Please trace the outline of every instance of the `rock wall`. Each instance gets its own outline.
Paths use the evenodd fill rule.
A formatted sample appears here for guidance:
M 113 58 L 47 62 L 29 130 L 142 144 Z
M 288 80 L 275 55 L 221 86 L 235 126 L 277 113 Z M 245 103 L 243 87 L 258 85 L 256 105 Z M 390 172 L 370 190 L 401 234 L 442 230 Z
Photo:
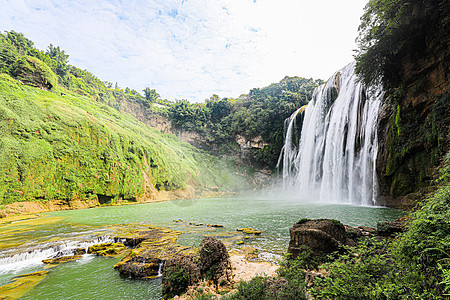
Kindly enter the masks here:
M 389 90 L 380 114 L 378 131 L 379 143 L 379 149 L 377 161 L 377 172 L 380 180 L 381 194 L 381 203 L 388 206 L 408 209 L 412 208 L 423 195 L 429 191 L 436 176 L 435 171 L 441 162 L 442 157 L 449 151 L 450 131 L 450 100 L 448 88 L 449 84 L 449 59 L 448 36 L 441 37 L 427 40 L 427 48 L 418 56 L 408 56 L 402 60 L 402 77 L 398 88 Z

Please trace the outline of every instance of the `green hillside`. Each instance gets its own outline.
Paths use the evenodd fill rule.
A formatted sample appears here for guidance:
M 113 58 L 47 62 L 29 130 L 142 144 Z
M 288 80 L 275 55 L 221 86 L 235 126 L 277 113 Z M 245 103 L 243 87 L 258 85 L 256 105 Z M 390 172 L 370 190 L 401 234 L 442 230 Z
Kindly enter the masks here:
M 149 197 L 157 190 L 177 190 L 192 185 L 200 189 L 208 187 L 218 187 L 223 190 L 231 190 L 241 187 L 243 180 L 234 175 L 223 162 L 185 143 L 180 142 L 175 136 L 162 134 L 138 121 L 130 115 L 122 113 L 105 104 L 67 90 L 59 86 L 53 87 L 51 91 L 23 84 L 6 73 L 0 76 L 0 203 L 39 199 L 43 201 L 53 199 L 89 199 L 93 197 L 111 200 L 120 198 L 134 200 Z

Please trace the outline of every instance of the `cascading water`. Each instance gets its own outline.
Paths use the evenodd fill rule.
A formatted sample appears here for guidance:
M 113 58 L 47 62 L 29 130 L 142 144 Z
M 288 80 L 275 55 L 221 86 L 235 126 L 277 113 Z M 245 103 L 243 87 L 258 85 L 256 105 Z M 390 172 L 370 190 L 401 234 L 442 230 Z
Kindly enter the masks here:
M 315 90 L 312 99 L 304 111 L 303 121 L 298 146 L 293 144 L 297 115 L 303 111 L 297 110 L 287 121 L 285 143 L 279 161 L 282 166 L 283 182 L 284 188 L 295 192 L 297 197 L 308 198 L 323 202 L 371 205 L 376 204 L 378 188 L 378 183 L 375 166 L 378 147 L 377 140 L 377 128 L 378 114 L 383 94 L 380 88 L 368 91 L 361 83 L 357 82 L 354 70 L 355 63 L 351 63 L 333 75 L 326 83 Z

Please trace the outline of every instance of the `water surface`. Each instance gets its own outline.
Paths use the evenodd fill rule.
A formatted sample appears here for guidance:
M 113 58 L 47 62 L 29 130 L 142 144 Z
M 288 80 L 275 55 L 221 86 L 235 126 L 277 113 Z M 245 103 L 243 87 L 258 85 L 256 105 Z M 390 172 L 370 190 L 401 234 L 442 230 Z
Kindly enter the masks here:
M 179 236 L 178 243 L 190 246 L 199 246 L 204 235 L 212 235 L 223 239 L 239 228 L 250 227 L 264 232 L 260 236 L 245 240 L 245 245 L 249 245 L 270 253 L 282 254 L 286 251 L 289 240 L 289 228 L 301 218 L 325 218 L 336 219 L 347 225 L 376 227 L 377 222 L 394 220 L 402 214 L 399 210 L 377 207 L 342 205 L 312 204 L 290 199 L 274 199 L 265 195 L 259 196 L 235 196 L 231 197 L 188 200 L 179 200 L 156 203 L 104 207 L 80 210 L 52 212 L 43 214 L 42 221 L 24 221 L 0 227 L 0 232 L 5 238 L 0 244 L 0 285 L 8 283 L 14 275 L 45 269 L 39 261 L 55 253 L 40 252 L 41 256 L 34 258 L 34 263 L 26 265 L 29 261 L 24 258 L 20 260 L 17 253 L 13 258 L 19 261 L 2 269 L 2 256 L 4 266 L 13 253 L 18 251 L 25 252 L 29 249 L 39 253 L 39 247 L 44 248 L 65 241 L 62 249 L 71 243 L 79 243 L 94 239 L 100 239 L 112 234 L 113 225 L 135 223 L 167 227 L 184 232 Z M 112 267 L 120 258 L 105 258 L 86 255 L 83 259 L 67 263 L 54 268 L 24 299 L 160 299 L 160 278 L 152 280 L 133 280 L 121 277 Z M 210 228 L 206 224 L 221 224 L 223 228 Z M 236 244 L 227 244 L 228 248 L 241 247 Z M 14 243 L 18 247 L 11 248 Z

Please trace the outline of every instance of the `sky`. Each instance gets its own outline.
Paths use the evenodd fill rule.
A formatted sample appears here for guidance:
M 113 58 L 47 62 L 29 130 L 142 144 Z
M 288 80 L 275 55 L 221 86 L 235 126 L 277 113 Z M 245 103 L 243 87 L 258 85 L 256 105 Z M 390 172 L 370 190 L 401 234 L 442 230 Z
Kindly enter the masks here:
M 117 83 L 122 88 L 128 87 L 141 93 L 145 87 L 154 88 L 164 99 L 175 100 L 186 99 L 193 102 L 200 102 L 215 94 L 224 97 L 236 98 L 253 88 L 266 86 L 279 81 L 287 75 L 326 80 L 335 72 L 352 61 L 356 44 L 357 30 L 366 0 L 125 0 L 0 0 L 0 32 L 13 30 L 22 33 L 34 42 L 37 49 L 46 50 L 49 44 L 59 46 L 69 54 L 69 63 L 91 72 L 102 80 Z

